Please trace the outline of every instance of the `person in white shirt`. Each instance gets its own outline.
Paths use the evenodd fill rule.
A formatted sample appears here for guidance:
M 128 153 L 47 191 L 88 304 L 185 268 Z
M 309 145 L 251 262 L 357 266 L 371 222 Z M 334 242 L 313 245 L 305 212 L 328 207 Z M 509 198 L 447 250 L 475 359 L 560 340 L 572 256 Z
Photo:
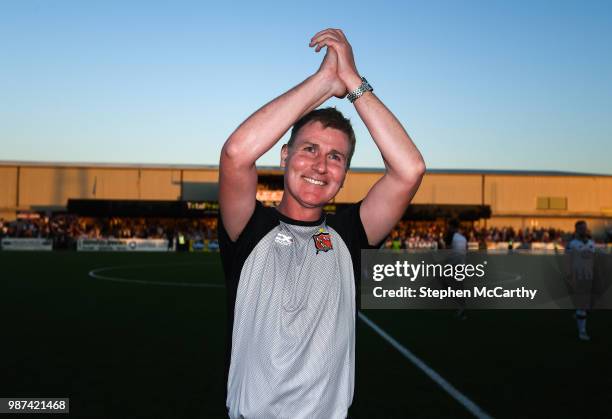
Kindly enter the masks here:
M 466 263 L 467 253 L 467 239 L 461 232 L 460 223 L 458 219 L 454 218 L 449 221 L 447 237 L 451 240 L 447 245 L 448 249 L 451 250 L 450 261 L 453 265 L 464 264 Z M 455 314 L 456 318 L 463 320 L 467 319 L 465 308 L 465 298 L 457 298 L 457 303 L 460 307 Z M 458 289 L 464 290 L 464 282 L 456 282 L 452 285 Z
M 569 257 L 570 276 L 575 295 L 575 302 L 577 307 L 575 315 L 580 340 L 589 341 L 590 337 L 587 333 L 586 329 L 587 311 L 590 307 L 591 301 L 590 297 L 593 281 L 595 244 L 588 234 L 587 223 L 583 220 L 575 222 L 575 231 L 574 238 L 566 245 L 566 253 Z

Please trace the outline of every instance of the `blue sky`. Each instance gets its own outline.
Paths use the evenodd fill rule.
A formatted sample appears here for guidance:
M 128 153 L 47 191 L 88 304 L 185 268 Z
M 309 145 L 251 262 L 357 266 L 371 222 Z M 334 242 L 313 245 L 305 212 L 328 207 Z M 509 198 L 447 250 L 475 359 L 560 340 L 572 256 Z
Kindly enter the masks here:
M 612 174 L 612 55 L 608 49 L 612 36 L 612 1 L 523 1 L 335 2 L 327 3 L 257 2 L 145 1 L 15 1 L 0 2 L 0 160 L 190 164 L 217 164 L 222 143 L 250 113 L 315 72 L 323 56 L 308 47 L 310 36 L 327 27 L 341 27 L 352 44 L 360 73 L 368 78 L 381 100 L 396 114 L 422 152 L 429 168 L 557 170 Z M 353 167 L 382 167 L 382 160 L 363 123 L 347 100 L 332 99 L 327 104 L 338 108 L 353 121 L 358 140 Z M 257 162 L 263 165 L 278 165 L 279 146 L 274 148 Z

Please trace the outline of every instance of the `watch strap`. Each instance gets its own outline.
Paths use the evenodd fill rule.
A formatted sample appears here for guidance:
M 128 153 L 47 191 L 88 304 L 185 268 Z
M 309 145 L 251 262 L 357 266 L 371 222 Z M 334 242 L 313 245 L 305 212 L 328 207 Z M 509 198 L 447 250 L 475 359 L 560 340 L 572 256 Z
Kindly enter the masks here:
M 361 77 L 362 82 L 360 86 L 354 90 L 349 93 L 348 92 L 347 99 L 352 103 L 360 97 L 366 92 L 368 91 L 372 92 L 373 88 L 372 87 L 364 77 Z

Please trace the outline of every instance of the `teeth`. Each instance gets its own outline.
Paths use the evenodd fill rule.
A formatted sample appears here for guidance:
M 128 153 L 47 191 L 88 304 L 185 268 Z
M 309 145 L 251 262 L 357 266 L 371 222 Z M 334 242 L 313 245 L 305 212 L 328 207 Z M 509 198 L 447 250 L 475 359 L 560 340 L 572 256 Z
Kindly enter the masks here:
M 325 185 L 325 182 L 313 179 L 312 178 L 304 177 L 305 180 L 310 183 L 313 184 L 323 186 L 321 185 Z

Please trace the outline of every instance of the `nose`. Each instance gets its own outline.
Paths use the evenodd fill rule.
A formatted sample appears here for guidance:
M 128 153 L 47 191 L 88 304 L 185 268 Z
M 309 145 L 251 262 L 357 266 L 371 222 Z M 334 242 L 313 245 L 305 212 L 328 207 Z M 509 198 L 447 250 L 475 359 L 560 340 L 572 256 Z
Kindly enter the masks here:
M 313 164 L 313 169 L 318 173 L 322 174 L 327 172 L 327 160 L 326 156 L 322 153 L 321 153 L 314 159 Z

